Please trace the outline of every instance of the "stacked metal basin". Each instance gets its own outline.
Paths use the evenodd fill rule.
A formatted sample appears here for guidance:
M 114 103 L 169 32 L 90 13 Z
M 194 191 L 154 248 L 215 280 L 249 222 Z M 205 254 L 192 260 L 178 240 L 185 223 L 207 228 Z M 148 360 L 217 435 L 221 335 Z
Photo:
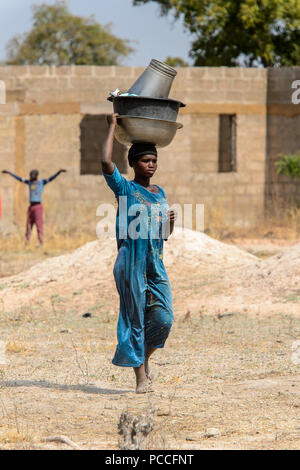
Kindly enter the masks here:
M 148 142 L 160 147 L 164 147 L 170 144 L 174 137 L 178 129 L 183 127 L 181 123 L 177 123 L 177 118 L 180 107 L 184 107 L 186 105 L 179 101 L 168 98 L 172 83 L 177 73 L 174 69 L 159 61 L 152 59 L 149 65 L 128 91 L 126 95 L 122 95 L 112 98 L 114 112 L 119 114 L 115 135 L 116 139 L 121 143 L 127 145 L 139 142 Z

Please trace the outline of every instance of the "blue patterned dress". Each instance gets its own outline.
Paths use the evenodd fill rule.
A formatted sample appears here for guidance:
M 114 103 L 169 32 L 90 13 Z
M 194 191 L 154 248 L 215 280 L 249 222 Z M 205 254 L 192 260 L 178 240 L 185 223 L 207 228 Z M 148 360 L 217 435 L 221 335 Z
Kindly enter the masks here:
M 118 343 L 113 360 L 113 365 L 128 367 L 138 367 L 145 362 L 145 354 L 147 346 L 154 348 L 163 348 L 170 331 L 173 319 L 172 298 L 170 283 L 163 262 L 164 222 L 166 222 L 166 213 L 168 205 L 164 190 L 158 186 L 158 193 L 151 192 L 137 182 L 125 180 L 116 167 L 112 175 L 103 174 L 108 185 L 114 192 L 118 202 L 118 209 L 116 221 L 116 234 L 118 250 L 118 254 L 114 267 L 114 276 L 120 299 L 120 310 L 117 331 Z

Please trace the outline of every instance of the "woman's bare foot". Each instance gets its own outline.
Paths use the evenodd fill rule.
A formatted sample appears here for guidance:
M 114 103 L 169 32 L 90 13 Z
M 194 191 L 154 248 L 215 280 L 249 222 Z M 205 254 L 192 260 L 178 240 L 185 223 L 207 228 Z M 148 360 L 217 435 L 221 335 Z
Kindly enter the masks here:
M 136 393 L 138 394 L 142 394 L 146 393 L 153 392 L 153 390 L 151 386 L 151 381 L 150 381 L 147 376 L 146 379 L 140 381 L 137 379 Z
M 153 381 L 153 375 L 150 370 L 149 361 L 149 359 L 146 359 L 145 362 L 144 367 L 145 365 L 145 371 L 146 375 L 150 382 L 151 384 Z
M 145 370 L 145 364 L 142 364 L 142 365 L 134 369 L 136 377 L 136 393 L 140 394 L 150 392 L 154 391 L 151 388 L 151 382 L 147 376 Z

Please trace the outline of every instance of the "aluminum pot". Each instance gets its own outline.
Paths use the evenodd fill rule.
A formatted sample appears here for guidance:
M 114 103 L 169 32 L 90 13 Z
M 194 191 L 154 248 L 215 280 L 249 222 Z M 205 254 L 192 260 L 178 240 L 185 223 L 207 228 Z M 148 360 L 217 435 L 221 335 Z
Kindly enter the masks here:
M 159 147 L 164 147 L 170 144 L 174 137 L 178 129 L 182 129 L 183 125 L 177 122 L 150 118 L 129 116 L 121 116 L 117 118 L 117 125 L 115 131 L 115 138 L 121 143 L 128 146 L 134 143 L 143 142 L 151 143 Z
M 145 117 L 170 121 L 176 121 L 179 109 L 181 107 L 186 106 L 182 102 L 171 99 L 125 96 L 119 96 L 113 99 L 113 105 L 114 113 L 117 113 L 121 116 L 126 116 Z
M 155 98 L 168 98 L 169 93 L 174 79 L 177 74 L 176 70 L 166 64 L 155 59 L 152 59 L 149 65 L 131 87 L 128 91 L 129 94 L 135 94 L 139 96 L 143 96 Z

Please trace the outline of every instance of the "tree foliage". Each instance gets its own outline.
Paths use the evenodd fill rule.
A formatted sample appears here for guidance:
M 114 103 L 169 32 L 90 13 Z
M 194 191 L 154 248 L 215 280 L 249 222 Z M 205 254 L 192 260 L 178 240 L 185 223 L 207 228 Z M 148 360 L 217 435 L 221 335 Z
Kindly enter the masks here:
M 165 60 L 164 62 L 170 66 L 173 67 L 187 67 L 188 65 L 189 64 L 180 57 L 174 57 L 168 56 Z
M 159 4 L 161 15 L 174 14 L 176 18 L 183 17 L 185 27 L 194 37 L 190 53 L 196 66 L 234 66 L 238 65 L 251 66 L 287 66 L 300 65 L 300 0 L 132 0 L 134 5 L 140 5 L 152 2 Z
M 13 37 L 7 45 L 7 63 L 11 64 L 22 65 L 30 64 L 37 65 L 117 65 L 122 58 L 130 54 L 133 50 L 129 45 L 129 41 L 118 38 L 112 34 L 108 25 L 102 26 L 95 21 L 94 17 L 84 18 L 73 15 L 69 12 L 65 1 L 59 1 L 52 5 L 44 4 L 32 6 L 33 14 L 33 25 L 31 30 L 27 33 Z

